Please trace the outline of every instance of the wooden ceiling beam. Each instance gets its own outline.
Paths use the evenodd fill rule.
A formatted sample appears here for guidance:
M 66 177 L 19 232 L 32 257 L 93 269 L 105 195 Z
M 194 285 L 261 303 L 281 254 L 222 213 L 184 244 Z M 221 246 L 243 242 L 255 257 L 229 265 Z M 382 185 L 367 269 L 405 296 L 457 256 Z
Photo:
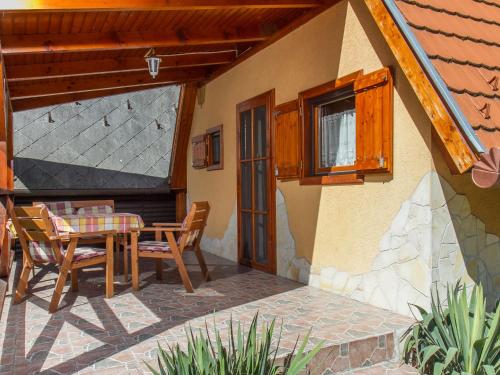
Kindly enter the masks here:
M 76 102 L 108 96 L 116 95 L 134 92 L 138 92 L 144 90 L 151 89 L 151 86 L 145 85 L 147 86 L 138 86 L 104 90 L 91 91 L 68 94 L 62 94 L 49 96 L 30 98 L 12 100 L 12 107 L 14 112 L 62 104 Z M 170 85 L 170 83 L 162 83 L 155 86 L 155 88 Z
M 149 70 L 143 57 L 136 57 L 134 58 L 126 58 L 73 61 L 27 65 L 14 65 L 6 67 L 7 78 L 9 82 L 42 79 L 49 79 L 76 76 L 86 76 L 100 74 L 109 74 L 121 72 L 145 71 Z M 162 60 L 160 66 L 160 70 L 185 67 L 209 66 L 227 64 L 235 60 L 237 51 L 229 50 L 218 52 L 207 52 L 180 54 L 164 56 L 160 56 Z
M 65 78 L 49 80 L 21 81 L 9 83 L 9 90 L 12 99 L 18 99 L 39 97 L 82 92 L 125 88 L 141 86 L 155 86 L 163 84 L 171 84 L 205 80 L 208 75 L 209 70 L 202 68 L 194 68 L 190 70 L 169 70 L 161 72 L 156 79 L 151 78 L 148 72 L 135 72 L 123 74 L 112 74 L 105 76 L 99 75 L 91 78 L 87 77 Z
M 220 28 L 211 30 L 193 30 L 181 29 L 162 32 L 118 32 L 96 33 L 66 34 L 44 34 L 22 35 L 2 35 L 2 54 L 11 55 L 56 52 L 60 53 L 134 49 L 148 49 L 152 47 L 170 47 L 224 44 L 231 44 L 263 41 L 274 31 L 272 27 L 268 27 L 264 30 L 257 27 L 246 29 L 235 29 L 231 28 L 225 29 Z
M 321 5 L 323 1 L 317 0 L 210 0 L 122 0 L 118 1 L 100 0 L 3 0 L 0 6 L 0 10 L 4 12 L 47 12 L 62 11 L 67 12 L 86 11 L 142 11 L 189 10 L 218 10 L 244 8 L 251 9 L 262 8 L 266 9 L 281 8 L 313 8 Z

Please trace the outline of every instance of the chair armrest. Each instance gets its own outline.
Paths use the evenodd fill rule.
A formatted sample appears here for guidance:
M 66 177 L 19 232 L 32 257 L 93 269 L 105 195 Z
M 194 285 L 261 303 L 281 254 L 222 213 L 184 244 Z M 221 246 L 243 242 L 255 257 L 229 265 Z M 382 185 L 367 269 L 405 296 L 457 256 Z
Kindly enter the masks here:
M 147 228 L 144 228 L 140 229 L 140 232 L 180 232 L 184 230 L 183 228 L 179 227 L 151 227 Z
M 178 227 L 182 226 L 182 223 L 153 223 L 152 226 L 155 227 L 165 226 Z
M 116 234 L 116 230 L 105 230 L 105 231 L 85 232 L 75 233 L 71 233 L 69 234 L 69 238 L 89 238 L 101 235 L 114 235 Z

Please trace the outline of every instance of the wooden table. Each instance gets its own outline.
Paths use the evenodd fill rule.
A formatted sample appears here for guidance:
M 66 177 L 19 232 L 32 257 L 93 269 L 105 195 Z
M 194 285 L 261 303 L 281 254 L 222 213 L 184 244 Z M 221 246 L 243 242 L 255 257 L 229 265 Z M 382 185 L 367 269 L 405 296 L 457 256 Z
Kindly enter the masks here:
M 69 233 L 74 232 L 89 233 L 106 230 L 114 230 L 121 235 L 121 239 L 116 241 L 117 258 L 118 260 L 119 246 L 122 245 L 124 249 L 124 281 L 127 282 L 129 273 L 128 250 L 128 235 L 133 232 L 135 233 L 144 227 L 144 223 L 142 219 L 139 215 L 130 213 L 110 213 L 106 214 L 69 215 L 61 216 L 53 216 L 52 220 L 56 228 L 59 233 Z

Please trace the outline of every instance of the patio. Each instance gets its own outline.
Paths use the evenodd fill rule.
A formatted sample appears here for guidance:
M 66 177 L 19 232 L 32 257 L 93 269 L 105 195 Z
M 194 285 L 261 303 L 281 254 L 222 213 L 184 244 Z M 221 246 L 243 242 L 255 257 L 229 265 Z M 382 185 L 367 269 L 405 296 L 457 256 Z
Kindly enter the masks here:
M 324 348 L 311 364 L 312 374 L 344 371 L 374 364 L 379 364 L 367 370 L 356 370 L 362 373 L 380 374 L 409 371 L 387 361 L 394 358 L 395 339 L 410 323 L 408 318 L 279 277 L 241 266 L 210 254 L 205 254 L 213 282 L 203 282 L 193 253 L 186 257 L 186 263 L 195 287 L 195 294 L 186 293 L 173 263 L 169 263 L 164 272 L 164 281 L 155 281 L 154 262 L 141 263 L 141 290 L 134 293 L 129 284 L 123 284 L 117 276 L 116 295 L 111 299 L 103 299 L 104 279 L 102 269 L 97 272 L 87 271 L 82 273 L 79 293 L 71 293 L 66 286 L 59 310 L 51 315 L 47 310 L 56 275 L 38 270 L 30 285 L 31 289 L 26 302 L 12 306 L 10 291 L 7 296 L 0 328 L 1 374 L 65 374 L 69 373 L 130 374 L 147 372 L 143 361 L 150 362 L 155 358 L 157 341 L 162 344 L 183 342 L 185 325 L 203 329 L 206 321 L 211 328 L 214 322 L 224 331 L 230 317 L 248 324 L 255 313 L 259 312 L 263 321 L 269 321 L 275 317 L 283 320 L 282 354 L 289 351 L 294 345 L 297 335 L 303 336 L 312 326 L 311 345 L 325 339 Z M 17 277 L 20 267 L 15 264 L 11 277 Z

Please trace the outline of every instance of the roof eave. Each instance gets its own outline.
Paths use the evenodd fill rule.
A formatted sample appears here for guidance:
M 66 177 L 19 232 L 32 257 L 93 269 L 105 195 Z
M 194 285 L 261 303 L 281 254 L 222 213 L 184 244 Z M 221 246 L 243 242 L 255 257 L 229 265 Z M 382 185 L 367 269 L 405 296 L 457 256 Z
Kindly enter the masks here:
M 393 0 L 382 0 L 395 22 L 399 28 L 422 67 L 438 92 L 445 105 L 449 110 L 454 119 L 459 126 L 464 136 L 477 154 L 481 154 L 487 151 L 460 108 L 451 94 L 448 88 L 417 39 L 404 18 L 399 9 Z

